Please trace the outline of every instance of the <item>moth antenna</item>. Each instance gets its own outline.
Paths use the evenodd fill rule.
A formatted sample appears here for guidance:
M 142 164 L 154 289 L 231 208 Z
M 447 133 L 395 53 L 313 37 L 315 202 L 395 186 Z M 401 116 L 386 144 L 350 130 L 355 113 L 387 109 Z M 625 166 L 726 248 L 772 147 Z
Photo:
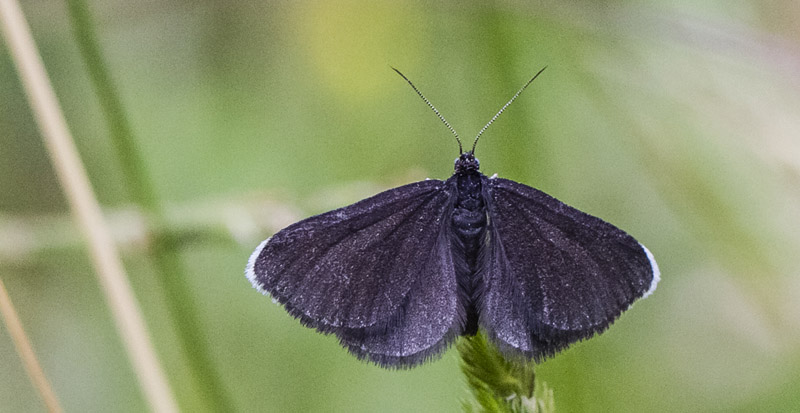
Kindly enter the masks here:
M 485 131 L 504 111 L 512 102 L 516 100 L 527 87 L 548 67 L 546 65 L 538 72 L 521 88 L 517 92 L 491 119 L 478 133 L 474 141 L 472 148 L 471 153 L 474 153 L 477 143 L 480 137 Z
M 463 152 L 462 143 L 457 133 L 454 129 L 427 98 L 426 98 L 408 78 L 396 68 L 392 67 L 392 69 L 402 77 L 424 101 L 433 111 L 438 117 L 445 125 L 454 135 L 458 143 L 459 147 L 459 153 L 462 154 Z

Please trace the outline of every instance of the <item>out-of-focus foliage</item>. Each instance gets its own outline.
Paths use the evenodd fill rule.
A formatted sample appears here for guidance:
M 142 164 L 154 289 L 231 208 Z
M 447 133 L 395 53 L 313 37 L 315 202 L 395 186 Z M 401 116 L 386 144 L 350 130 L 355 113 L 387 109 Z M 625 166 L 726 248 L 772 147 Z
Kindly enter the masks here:
M 603 335 L 578 345 L 537 367 L 537 376 L 553 390 L 558 411 L 786 411 L 800 405 L 800 121 L 800 7 L 794 1 L 682 2 L 511 1 L 493 3 L 328 1 L 300 2 L 90 1 L 102 47 L 159 195 L 168 202 L 171 226 L 199 236 L 182 249 L 205 332 L 228 391 L 242 411 L 459 411 L 467 392 L 454 350 L 437 362 L 409 371 L 386 371 L 351 358 L 332 338 L 311 332 L 251 288 L 242 273 L 248 256 L 261 239 L 294 219 L 351 202 L 388 187 L 428 177 L 446 178 L 458 149 L 448 132 L 389 66 L 397 67 L 410 77 L 467 140 L 542 66 L 550 67 L 484 135 L 477 150 L 483 171 L 524 182 L 627 230 L 650 248 L 662 268 L 662 282 L 653 296 L 637 304 Z M 145 405 L 48 161 L 4 45 L 0 57 L 0 272 L 55 389 L 67 411 L 142 411 Z M 141 229 L 129 199 L 62 1 L 26 1 L 22 4 L 94 185 L 124 249 L 127 267 L 163 361 L 183 407 L 190 412 L 196 403 L 159 285 L 141 245 Z M 3 326 L 0 333 L 0 411 L 37 411 L 40 405 Z M 237 242 L 202 235 L 209 232 L 231 235 Z

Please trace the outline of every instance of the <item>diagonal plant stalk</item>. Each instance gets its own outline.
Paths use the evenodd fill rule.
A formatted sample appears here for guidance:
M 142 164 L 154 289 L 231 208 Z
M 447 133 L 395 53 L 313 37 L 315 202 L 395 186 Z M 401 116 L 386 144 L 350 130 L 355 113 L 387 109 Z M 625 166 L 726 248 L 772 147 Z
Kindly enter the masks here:
M 219 373 L 216 368 L 204 333 L 206 329 L 199 320 L 197 309 L 187 283 L 187 272 L 180 258 L 180 243 L 168 231 L 162 207 L 146 168 L 145 163 L 137 147 L 131 127 L 99 47 L 92 23 L 89 10 L 84 0 L 67 0 L 68 10 L 83 59 L 96 92 L 131 196 L 134 202 L 144 209 L 151 229 L 149 251 L 157 270 L 173 324 L 177 329 L 182 352 L 185 356 L 196 386 L 196 394 L 204 395 L 208 403 L 215 411 L 233 411 L 234 406 L 226 391 Z
M 461 367 L 474 398 L 475 402 L 463 402 L 465 412 L 497 413 L 551 413 L 555 411 L 553 393 L 545 384 L 537 387 L 534 372 L 535 362 L 514 361 L 506 359 L 498 349 L 487 338 L 483 331 L 473 336 L 460 338 L 457 347 L 461 360 Z
M 40 364 L 12 302 L 1 279 L 0 280 L 0 314 L 5 322 L 8 331 L 14 342 L 18 354 L 29 377 L 42 398 L 49 412 L 54 413 L 64 412 L 55 393 Z
M 16 0 L 0 0 L 0 27 L 9 47 L 11 57 L 16 68 L 55 171 L 74 217 L 86 241 L 99 283 L 143 392 L 152 410 L 160 412 L 177 412 L 178 408 L 166 377 L 153 348 L 143 317 L 130 285 L 119 255 L 82 162 L 20 6 Z

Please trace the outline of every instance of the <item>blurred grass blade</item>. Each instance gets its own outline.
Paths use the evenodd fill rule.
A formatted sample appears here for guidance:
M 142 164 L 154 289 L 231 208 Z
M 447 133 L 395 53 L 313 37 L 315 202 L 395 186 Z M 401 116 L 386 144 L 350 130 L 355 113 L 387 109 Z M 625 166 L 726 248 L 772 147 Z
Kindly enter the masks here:
M 48 411 L 55 413 L 63 411 L 57 397 L 44 373 L 31 344 L 25 332 L 17 313 L 1 279 L 0 280 L 0 314 L 3 318 L 28 375 L 45 403 Z
M 173 412 L 178 410 L 176 402 L 149 338 L 143 318 L 127 278 L 116 248 L 73 141 L 51 85 L 35 46 L 31 34 L 18 3 L 13 0 L 0 0 L 0 14 L 4 34 L 36 120 L 41 132 L 56 172 L 77 221 L 87 240 L 99 281 L 140 384 L 152 409 L 159 412 Z
M 142 207 L 147 214 L 148 226 L 152 232 L 149 253 L 154 261 L 173 324 L 177 330 L 181 348 L 190 369 L 190 375 L 196 382 L 196 395 L 205 399 L 217 411 L 233 411 L 233 404 L 225 389 L 208 347 L 202 323 L 198 319 L 198 312 L 188 286 L 186 269 L 180 260 L 180 243 L 175 235 L 164 231 L 167 227 L 160 202 L 148 173 L 120 99 L 105 63 L 95 34 L 86 2 L 82 0 L 67 0 L 69 13 L 84 63 L 96 92 L 123 172 L 128 190 L 135 203 Z

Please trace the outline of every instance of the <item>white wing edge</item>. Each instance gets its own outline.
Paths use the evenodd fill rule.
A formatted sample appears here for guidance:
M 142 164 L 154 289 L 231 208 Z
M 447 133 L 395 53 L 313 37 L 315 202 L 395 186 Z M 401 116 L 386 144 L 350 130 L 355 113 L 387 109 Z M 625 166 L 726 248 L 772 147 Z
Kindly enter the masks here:
M 645 246 L 640 243 L 640 245 L 644 251 L 650 263 L 653 275 L 653 279 L 649 288 L 644 294 L 641 298 L 645 298 L 652 294 L 655 290 L 660 279 L 660 271 L 658 266 L 653 255 Z
M 269 292 L 263 289 L 261 285 L 257 282 L 256 275 L 254 269 L 255 263 L 258 257 L 268 242 L 272 238 L 268 238 L 259 244 L 259 245 L 251 255 L 249 258 L 245 271 L 245 274 L 247 278 L 251 283 L 253 287 L 264 295 L 269 295 Z

